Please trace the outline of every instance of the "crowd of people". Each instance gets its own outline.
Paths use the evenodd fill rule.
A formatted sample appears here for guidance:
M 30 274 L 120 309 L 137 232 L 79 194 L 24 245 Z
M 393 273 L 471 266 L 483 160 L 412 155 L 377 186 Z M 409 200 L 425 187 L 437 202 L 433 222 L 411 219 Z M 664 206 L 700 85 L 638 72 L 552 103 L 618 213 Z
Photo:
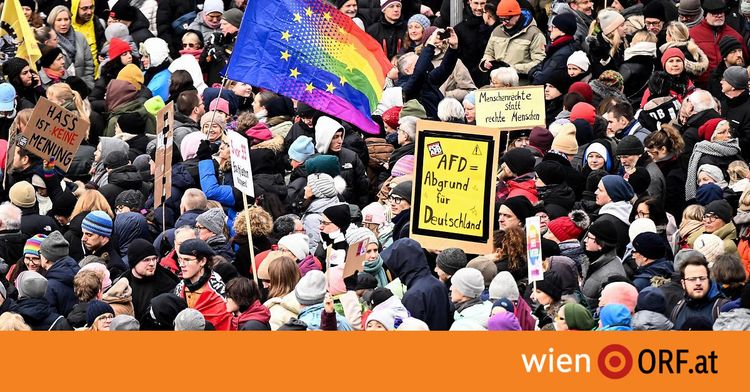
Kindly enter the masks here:
M 220 76 L 238 42 L 246 0 L 204 0 L 194 8 L 192 2 L 173 0 L 19 0 L 42 54 L 36 65 L 4 52 L 0 90 L 0 167 L 3 179 L 0 209 L 0 330 L 750 330 L 750 99 L 747 63 L 750 35 L 750 0 L 616 0 L 604 3 L 590 1 L 465 0 L 460 23 L 450 23 L 451 0 L 336 0 L 330 2 L 373 38 L 393 64 L 373 118 L 381 132 L 374 136 L 302 102 Z M 460 248 L 426 249 L 409 236 L 415 174 L 415 137 L 419 119 L 475 125 L 477 89 L 544 85 L 546 123 L 528 130 L 503 131 L 495 198 L 493 252 L 468 255 Z M 8 137 L 27 128 L 34 106 L 44 97 L 91 123 L 68 171 L 61 170 L 54 157 L 39 157 L 23 147 L 8 145 Z M 169 197 L 155 196 L 156 113 L 171 101 L 175 110 Z M 227 130 L 236 131 L 249 140 L 254 198 L 235 189 Z M 525 222 L 539 216 L 542 234 L 543 280 L 528 282 Z M 363 270 L 343 276 L 350 245 L 367 242 Z

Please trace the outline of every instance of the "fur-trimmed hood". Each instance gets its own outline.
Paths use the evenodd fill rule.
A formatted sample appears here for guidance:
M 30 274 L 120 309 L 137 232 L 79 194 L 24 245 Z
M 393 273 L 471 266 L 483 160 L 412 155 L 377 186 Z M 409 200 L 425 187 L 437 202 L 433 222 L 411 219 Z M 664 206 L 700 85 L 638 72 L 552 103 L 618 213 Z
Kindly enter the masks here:
M 273 138 L 259 143 L 251 146 L 251 150 L 256 149 L 265 148 L 271 150 L 276 153 L 282 152 L 284 149 L 284 139 L 281 135 L 277 134 Z

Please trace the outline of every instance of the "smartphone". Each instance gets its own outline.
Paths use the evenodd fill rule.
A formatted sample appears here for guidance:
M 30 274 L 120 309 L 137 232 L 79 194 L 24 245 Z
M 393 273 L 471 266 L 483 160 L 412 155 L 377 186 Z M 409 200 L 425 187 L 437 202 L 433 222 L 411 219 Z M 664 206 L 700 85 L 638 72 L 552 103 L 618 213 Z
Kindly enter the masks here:
M 451 34 L 451 28 L 447 28 L 439 33 L 438 34 L 438 38 L 441 40 L 445 40 L 450 38 Z

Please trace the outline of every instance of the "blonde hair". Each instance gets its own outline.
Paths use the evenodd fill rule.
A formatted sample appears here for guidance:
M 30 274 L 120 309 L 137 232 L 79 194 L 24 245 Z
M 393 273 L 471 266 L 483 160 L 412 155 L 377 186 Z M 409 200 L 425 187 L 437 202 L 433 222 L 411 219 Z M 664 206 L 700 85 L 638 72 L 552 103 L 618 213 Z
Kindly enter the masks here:
M 27 125 L 30 119 L 34 109 L 27 108 L 29 109 L 24 109 L 19 111 L 16 116 L 14 122 L 17 128 L 16 128 L 19 133 L 23 131 L 23 130 Z
M 54 95 L 58 100 L 65 102 L 60 106 L 62 106 L 69 110 L 73 111 L 73 110 L 77 111 L 79 116 L 88 119 L 89 115 L 90 114 L 85 105 L 83 100 L 78 92 L 74 90 L 66 83 L 57 83 L 48 87 L 46 91 L 47 99 Z
M 697 221 L 702 221 L 705 213 L 705 209 L 702 205 L 694 204 L 685 208 L 683 212 L 682 221 L 690 220 Z
M 658 40 L 655 34 L 645 30 L 642 30 L 635 33 L 630 43 L 632 45 L 633 45 L 640 42 L 646 42 L 657 43 Z
M 256 205 L 251 205 L 248 210 L 244 210 L 237 214 L 233 226 L 236 233 L 247 235 L 247 225 L 246 221 L 249 216 L 249 222 L 252 233 L 252 235 L 261 236 L 268 236 L 272 233 L 273 225 L 273 219 L 269 213 L 262 208 Z
M 602 36 L 611 44 L 609 55 L 613 58 L 619 49 L 620 44 L 624 44 L 627 49 L 628 45 L 627 40 L 623 40 L 618 31 L 618 29 L 616 29 L 609 34 L 603 34 L 600 21 L 598 16 L 594 20 L 589 29 L 588 36 L 595 36 L 597 33 L 602 32 Z M 609 10 L 618 12 L 612 8 L 606 8 L 600 11 Z
M 106 212 L 112 219 L 115 216 L 105 197 L 97 190 L 88 189 L 83 191 L 83 192 L 79 198 L 70 217 L 74 217 L 83 212 L 89 212 L 99 210 Z
M 673 42 L 684 42 L 690 40 L 690 35 L 688 27 L 684 23 L 677 21 L 673 21 L 668 24 L 666 29 L 666 33 L 671 37 Z
M 730 179 L 729 184 L 732 185 L 741 180 L 750 177 L 750 168 L 746 162 L 741 160 L 737 160 L 730 163 L 727 170 Z
M 22 316 L 16 313 L 12 312 L 6 312 L 0 315 L 0 331 L 30 331 L 32 330 L 29 325 L 26 324 Z

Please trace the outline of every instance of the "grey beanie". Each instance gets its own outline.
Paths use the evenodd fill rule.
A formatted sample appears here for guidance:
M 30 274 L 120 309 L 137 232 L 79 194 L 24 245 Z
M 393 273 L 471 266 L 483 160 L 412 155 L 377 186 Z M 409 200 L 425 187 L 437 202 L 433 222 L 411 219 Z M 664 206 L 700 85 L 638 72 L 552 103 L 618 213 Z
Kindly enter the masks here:
M 375 235 L 371 230 L 364 227 L 355 227 L 357 228 L 350 229 L 346 231 L 345 237 L 348 245 L 352 245 L 365 239 L 368 239 L 368 243 L 379 243 L 379 242 Z
M 484 278 L 479 270 L 472 268 L 462 268 L 455 273 L 451 278 L 452 289 L 453 287 L 466 297 L 473 298 L 479 297 L 485 288 L 484 282 Z
M 228 10 L 223 13 L 222 18 L 230 24 L 239 29 L 243 18 L 243 12 L 237 8 L 233 8 Z
M 439 268 L 448 275 L 454 275 L 459 270 L 466 267 L 468 261 L 465 252 L 459 248 L 447 248 L 438 255 L 436 259 L 436 263 Z
M 313 194 L 316 198 L 328 198 L 335 197 L 337 193 L 335 186 L 334 179 L 329 175 L 325 173 L 316 173 L 308 175 L 307 180 L 307 184 L 311 187 Z
M 221 208 L 212 208 L 197 216 L 196 223 L 201 225 L 210 231 L 215 234 L 223 234 L 226 220 L 226 216 Z
M 689 258 L 697 257 L 702 259 L 706 260 L 705 256 L 697 250 L 693 249 L 682 249 L 676 253 L 674 257 L 673 266 L 674 271 L 679 271 L 683 263 Z
M 195 309 L 191 308 L 186 308 L 178 313 L 175 319 L 175 331 L 201 331 L 205 330 L 206 323 L 205 318 L 201 312 Z
M 519 297 L 519 293 L 517 283 L 509 271 L 500 271 L 493 279 L 490 285 L 489 290 L 490 300 L 496 300 L 502 298 L 507 298 L 513 301 L 517 301 Z
M 679 15 L 688 16 L 696 16 L 702 13 L 701 0 L 680 0 L 678 10 Z
M 297 301 L 302 305 L 308 306 L 322 303 L 325 297 L 326 291 L 326 281 L 325 274 L 321 271 L 317 270 L 313 270 L 306 273 L 299 281 L 295 287 L 294 292 Z
M 62 234 L 58 231 L 55 231 L 45 238 L 40 247 L 40 255 L 53 263 L 69 255 L 69 243 L 64 238 Z
M 47 279 L 37 272 L 28 270 L 20 273 L 17 279 L 18 285 L 17 283 L 18 297 L 19 299 L 26 298 L 43 298 L 47 288 Z
M 133 316 L 122 314 L 114 317 L 111 322 L 110 327 L 110 331 L 136 331 L 140 330 L 140 323 Z
M 739 66 L 731 66 L 726 69 L 723 74 L 723 79 L 729 84 L 736 89 L 742 90 L 746 90 L 748 87 L 748 72 L 745 67 Z

